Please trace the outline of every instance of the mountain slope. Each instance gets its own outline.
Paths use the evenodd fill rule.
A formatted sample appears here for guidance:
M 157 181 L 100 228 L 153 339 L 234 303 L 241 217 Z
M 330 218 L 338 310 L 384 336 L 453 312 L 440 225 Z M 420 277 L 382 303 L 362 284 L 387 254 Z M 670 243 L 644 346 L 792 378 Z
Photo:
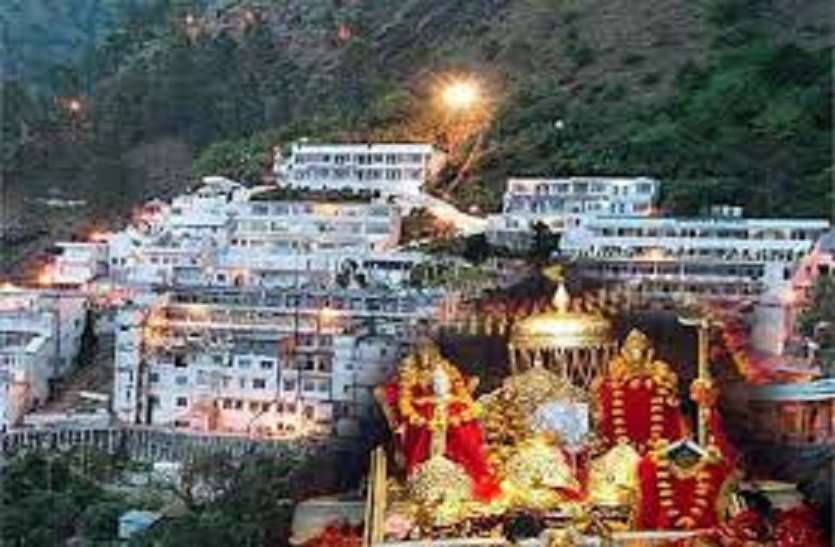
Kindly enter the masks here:
M 741 203 L 757 214 L 825 214 L 831 149 L 831 74 L 829 1 L 813 0 L 448 0 L 433 2 L 415 0 L 242 0 L 208 5 L 203 11 L 172 2 L 162 17 L 121 41 L 110 40 L 98 52 L 102 63 L 92 101 L 90 141 L 96 154 L 116 154 L 161 136 L 179 138 L 204 151 L 198 166 L 252 177 L 267 164 L 267 152 L 275 144 L 303 134 L 320 138 L 433 138 L 452 145 L 453 166 L 436 188 L 440 193 L 454 186 L 456 200 L 495 209 L 506 175 L 644 173 L 659 176 L 667 182 L 666 206 L 680 213 L 694 212 L 714 199 Z M 449 74 L 476 74 L 491 96 L 490 123 L 467 132 L 462 139 L 450 138 L 458 123 L 439 114 L 431 102 L 435 82 Z

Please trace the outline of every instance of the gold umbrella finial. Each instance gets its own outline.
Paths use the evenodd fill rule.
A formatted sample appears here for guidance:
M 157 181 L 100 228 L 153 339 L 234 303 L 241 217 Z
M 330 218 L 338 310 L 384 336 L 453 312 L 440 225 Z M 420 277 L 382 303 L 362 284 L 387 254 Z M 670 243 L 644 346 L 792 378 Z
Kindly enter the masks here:
M 559 285 L 553 297 L 552 302 L 553 305 L 559 313 L 568 313 L 570 302 L 570 297 L 565 287 L 564 283 L 560 281 Z

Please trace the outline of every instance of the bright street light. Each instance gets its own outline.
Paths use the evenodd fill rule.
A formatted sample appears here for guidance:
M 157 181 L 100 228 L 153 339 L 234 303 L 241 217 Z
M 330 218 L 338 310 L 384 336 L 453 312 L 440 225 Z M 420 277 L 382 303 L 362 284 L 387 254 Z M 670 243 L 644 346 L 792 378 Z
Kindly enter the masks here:
M 471 80 L 457 80 L 446 84 L 442 90 L 441 97 L 445 105 L 452 110 L 457 110 L 459 111 L 469 109 L 476 105 L 481 99 L 481 90 L 477 83 Z

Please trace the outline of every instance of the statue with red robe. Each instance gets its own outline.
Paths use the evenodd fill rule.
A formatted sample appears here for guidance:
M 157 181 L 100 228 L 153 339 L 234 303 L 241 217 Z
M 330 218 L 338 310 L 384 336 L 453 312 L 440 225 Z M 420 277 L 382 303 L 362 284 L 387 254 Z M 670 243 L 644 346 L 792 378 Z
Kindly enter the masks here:
M 597 432 L 607 449 L 620 443 L 629 443 L 642 456 L 663 441 L 675 441 L 685 436 L 687 430 L 678 397 L 678 377 L 665 362 L 654 359 L 654 349 L 648 338 L 640 331 L 633 329 L 626 338 L 619 355 L 612 359 L 606 372 L 592 383 L 592 399 L 595 403 L 594 414 Z
M 412 476 L 421 464 L 429 459 L 432 454 L 433 438 L 439 432 L 446 432 L 442 443 L 444 456 L 462 467 L 472 480 L 474 498 L 488 501 L 500 492 L 497 482 L 487 462 L 483 430 L 476 416 L 476 407 L 472 396 L 476 383 L 475 379 L 467 380 L 454 365 L 442 357 L 436 345 L 430 339 L 423 339 L 417 343 L 415 354 L 407 357 L 402 361 L 397 382 L 389 385 L 386 391 L 386 399 L 396 412 L 400 445 L 407 476 Z M 443 394 L 443 402 L 435 391 L 439 371 L 448 383 L 448 393 Z M 436 407 L 443 410 L 436 413 Z

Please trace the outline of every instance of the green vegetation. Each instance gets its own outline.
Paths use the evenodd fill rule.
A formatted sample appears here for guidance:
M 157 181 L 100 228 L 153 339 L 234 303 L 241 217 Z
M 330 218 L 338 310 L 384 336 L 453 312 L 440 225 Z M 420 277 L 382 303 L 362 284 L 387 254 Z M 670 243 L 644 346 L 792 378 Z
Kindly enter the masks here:
M 40 103 L 18 89 L 3 90 L 8 102 L 25 105 L 4 121 L 5 147 L 14 147 L 27 132 L 30 142 L 18 165 L 79 175 L 94 156 L 116 162 L 134 147 L 166 136 L 188 143 L 197 153 L 196 170 L 256 182 L 268 171 L 273 146 L 301 136 L 319 139 L 430 139 L 455 148 L 437 189 L 461 178 L 452 195 L 460 204 L 496 210 L 507 175 L 649 174 L 665 181 L 663 206 L 676 213 L 695 213 L 711 202 L 740 203 L 753 215 L 826 216 L 831 174 L 831 49 L 825 45 L 829 27 L 819 19 L 824 0 L 811 0 L 795 11 L 764 0 L 671 1 L 667 9 L 612 3 L 606 17 L 579 2 L 466 0 L 381 2 L 334 2 L 330 0 L 244 0 L 235 3 L 159 0 L 134 11 L 100 41 L 95 71 L 87 60 L 64 72 L 59 87 L 63 95 L 90 95 L 82 115 L 70 116 L 53 102 Z M 457 143 L 451 123 L 430 106 L 436 74 L 478 73 L 491 97 L 492 123 Z M 113 177 L 96 176 L 88 192 L 95 196 Z M 112 200 L 137 198 L 120 192 Z M 630 38 L 647 35 L 648 42 Z
M 291 478 L 299 463 L 298 459 L 249 458 L 237 463 L 224 456 L 208 456 L 191 462 L 184 467 L 180 483 L 173 493 L 182 503 L 184 510 L 154 526 L 144 536 L 133 543 L 134 547 L 147 546 L 161 547 L 191 545 L 226 547 L 232 545 L 250 546 L 285 545 L 290 535 L 290 526 L 295 500 Z
M 36 545 L 40 547 L 63 546 L 70 537 L 82 536 L 92 541 L 106 542 L 117 540 L 118 516 L 129 509 L 131 501 L 121 493 L 108 491 L 103 484 L 132 467 L 122 459 L 104 455 L 95 451 L 77 450 L 67 454 L 51 455 L 31 453 L 13 458 L 0 474 L 2 485 L 0 489 L 0 545 Z
M 76 449 L 68 453 L 31 452 L 12 457 L 0 472 L 0 545 L 59 547 L 74 539 L 80 545 L 115 545 L 118 539 L 118 519 L 126 511 L 137 509 L 161 512 L 165 517 L 129 544 L 133 547 L 229 546 L 276 547 L 288 545 L 292 513 L 297 502 L 313 496 L 341 492 L 354 487 L 361 474 L 353 468 L 360 453 L 325 452 L 309 454 L 302 458 L 300 453 L 291 453 L 280 458 L 254 455 L 232 460 L 226 455 L 198 454 L 182 465 L 178 479 L 152 474 L 150 466 L 89 449 Z M 145 480 L 126 480 L 129 474 Z

